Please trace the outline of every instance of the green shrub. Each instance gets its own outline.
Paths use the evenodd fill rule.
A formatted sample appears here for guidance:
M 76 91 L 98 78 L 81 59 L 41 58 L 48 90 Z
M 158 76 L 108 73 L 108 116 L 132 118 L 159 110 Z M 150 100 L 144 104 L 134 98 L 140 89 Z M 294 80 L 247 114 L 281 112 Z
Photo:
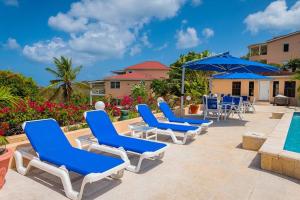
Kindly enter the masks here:
M 38 95 L 38 87 L 36 83 L 32 80 L 32 78 L 25 77 L 24 75 L 16 73 L 14 73 L 10 71 L 0 71 L 0 85 L 5 87 L 10 88 L 10 93 L 14 96 L 25 97 L 36 98 Z

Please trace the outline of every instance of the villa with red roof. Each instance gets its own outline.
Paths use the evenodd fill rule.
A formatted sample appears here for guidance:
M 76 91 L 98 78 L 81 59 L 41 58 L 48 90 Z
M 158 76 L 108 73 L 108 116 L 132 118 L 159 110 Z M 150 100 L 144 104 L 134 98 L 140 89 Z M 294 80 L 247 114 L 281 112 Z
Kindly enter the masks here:
M 150 88 L 151 82 L 155 79 L 167 79 L 168 75 L 169 67 L 159 62 L 155 61 L 147 61 L 127 67 L 122 70 L 112 71 L 114 75 L 104 78 L 104 81 L 96 81 L 92 83 L 96 83 L 100 84 L 101 82 L 103 88 L 100 93 L 104 95 L 110 95 L 114 98 L 119 99 L 123 97 L 131 94 L 131 89 L 134 85 L 144 81 L 147 88 L 150 92 Z

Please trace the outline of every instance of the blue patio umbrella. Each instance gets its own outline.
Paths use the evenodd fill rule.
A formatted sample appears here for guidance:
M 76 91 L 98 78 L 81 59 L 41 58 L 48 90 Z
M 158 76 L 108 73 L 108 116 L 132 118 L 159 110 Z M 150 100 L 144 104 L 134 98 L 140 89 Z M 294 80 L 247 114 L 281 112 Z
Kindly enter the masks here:
M 221 54 L 201 59 L 192 61 L 186 63 L 181 67 L 186 68 L 188 68 L 194 70 L 211 71 L 222 72 L 226 72 L 230 73 L 234 72 L 243 73 L 241 72 L 250 73 L 272 72 L 277 72 L 280 70 L 276 67 L 272 66 L 258 62 L 251 61 L 231 56 L 228 52 Z
M 276 67 L 275 67 L 265 64 L 257 62 L 247 60 L 236 57 L 231 56 L 228 52 L 221 54 L 201 59 L 188 62 L 183 65 L 182 76 L 181 99 L 181 109 L 182 111 L 184 100 L 184 90 L 185 70 L 186 68 L 194 70 L 209 71 L 221 72 L 232 73 L 252 73 L 273 72 L 277 72 L 280 70 Z
M 268 80 L 272 78 L 261 75 L 252 73 L 223 73 L 221 74 L 216 74 L 211 77 L 214 79 L 240 79 L 257 80 Z

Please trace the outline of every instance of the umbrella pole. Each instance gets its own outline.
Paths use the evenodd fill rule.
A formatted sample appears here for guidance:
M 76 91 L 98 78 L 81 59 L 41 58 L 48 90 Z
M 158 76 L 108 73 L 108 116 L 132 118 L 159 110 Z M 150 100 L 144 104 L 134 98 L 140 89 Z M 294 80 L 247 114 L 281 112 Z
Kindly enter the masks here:
M 182 70 L 182 80 L 180 81 L 182 81 L 181 85 L 182 83 L 181 88 L 181 102 L 180 111 L 182 117 L 184 114 L 184 91 L 185 83 L 184 85 L 185 79 L 185 69 L 187 68 L 183 67 Z

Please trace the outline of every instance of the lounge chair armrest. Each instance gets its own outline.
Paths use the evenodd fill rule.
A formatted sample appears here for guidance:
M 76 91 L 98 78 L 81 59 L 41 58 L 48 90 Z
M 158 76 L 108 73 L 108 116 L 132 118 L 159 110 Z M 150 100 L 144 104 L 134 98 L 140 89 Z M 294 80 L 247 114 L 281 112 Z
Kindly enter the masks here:
M 129 163 L 130 162 L 127 155 L 125 151 L 120 149 L 115 148 L 106 146 L 105 145 L 101 145 L 95 143 L 91 144 L 88 148 L 88 152 L 89 151 L 93 149 L 101 151 L 112 154 L 120 156 L 122 160 L 123 160 L 127 163 Z

